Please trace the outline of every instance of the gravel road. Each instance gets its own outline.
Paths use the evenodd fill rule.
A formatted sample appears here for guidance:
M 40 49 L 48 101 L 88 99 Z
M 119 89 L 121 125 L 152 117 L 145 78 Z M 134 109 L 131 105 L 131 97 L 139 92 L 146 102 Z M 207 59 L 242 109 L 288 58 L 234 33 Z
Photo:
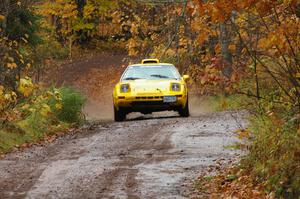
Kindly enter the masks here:
M 220 159 L 225 163 L 236 157 L 240 152 L 227 147 L 238 141 L 234 136 L 233 131 L 246 125 L 240 113 L 224 112 L 218 113 L 206 113 L 196 117 L 180 118 L 171 113 L 164 117 L 158 116 L 140 117 L 132 118 L 128 121 L 120 123 L 109 122 L 95 125 L 87 129 L 60 138 L 52 143 L 42 147 L 38 146 L 27 149 L 22 152 L 11 153 L 0 161 L 0 198 L 127 198 L 189 198 L 189 193 L 185 185 L 193 181 L 200 172 L 208 168 Z

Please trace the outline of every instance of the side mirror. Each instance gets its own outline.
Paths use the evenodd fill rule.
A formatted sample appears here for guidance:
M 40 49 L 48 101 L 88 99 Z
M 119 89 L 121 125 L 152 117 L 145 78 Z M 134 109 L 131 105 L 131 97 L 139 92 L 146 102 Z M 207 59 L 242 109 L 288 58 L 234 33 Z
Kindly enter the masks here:
M 186 81 L 190 78 L 189 75 L 183 75 L 183 80 Z

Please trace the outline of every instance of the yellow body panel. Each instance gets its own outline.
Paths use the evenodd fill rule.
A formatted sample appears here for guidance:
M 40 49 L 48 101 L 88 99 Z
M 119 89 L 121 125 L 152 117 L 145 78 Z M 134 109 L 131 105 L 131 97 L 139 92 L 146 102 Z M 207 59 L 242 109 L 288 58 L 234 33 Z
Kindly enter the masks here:
M 144 79 L 120 81 L 115 86 L 113 92 L 113 102 L 115 110 L 125 110 L 126 113 L 135 112 L 150 113 L 158 111 L 169 110 L 173 110 L 177 111 L 184 108 L 188 103 L 188 90 L 186 82 L 188 76 L 184 76 L 177 80 L 175 79 L 158 79 L 152 80 Z M 169 96 L 176 97 L 176 101 L 172 102 L 164 103 L 164 96 Z M 121 92 L 121 85 L 125 84 L 129 85 L 130 90 L 127 93 Z M 180 85 L 180 91 L 172 91 L 172 84 Z M 151 66 L 156 64 L 154 63 L 150 63 L 146 64 L 137 64 L 137 66 Z M 163 66 L 166 65 L 170 65 L 171 64 L 158 63 Z
M 177 101 L 172 104 L 184 107 L 186 103 L 187 99 L 188 91 L 185 81 L 182 79 L 181 81 L 167 80 L 141 80 L 141 82 L 133 81 L 128 81 L 120 82 L 115 86 L 113 94 L 113 99 L 114 105 L 117 109 L 120 107 L 130 107 L 132 102 L 137 101 L 163 101 L 162 97 L 167 96 L 177 96 Z M 120 85 L 124 83 L 128 83 L 129 85 L 142 83 L 140 84 L 147 84 L 147 87 L 141 87 L 136 88 L 130 92 L 126 93 L 121 93 L 120 90 Z M 167 86 L 167 85 L 171 85 L 171 83 L 177 83 L 181 84 L 181 90 L 177 92 L 173 91 L 171 91 L 170 86 Z M 158 84 L 156 83 L 160 83 L 162 82 L 166 83 L 166 89 L 160 89 L 158 90 L 157 86 Z

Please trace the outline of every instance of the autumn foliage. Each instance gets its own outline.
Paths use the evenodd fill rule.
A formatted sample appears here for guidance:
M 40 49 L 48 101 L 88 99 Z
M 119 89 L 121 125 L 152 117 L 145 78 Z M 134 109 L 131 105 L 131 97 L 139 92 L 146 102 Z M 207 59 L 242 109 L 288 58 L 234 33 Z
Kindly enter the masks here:
M 85 48 L 96 50 L 108 44 L 108 49 L 118 50 L 125 47 L 129 56 L 147 57 L 155 57 L 167 62 L 173 62 L 183 73 L 189 73 L 192 78 L 191 83 L 198 93 L 210 95 L 236 96 L 233 101 L 243 101 L 240 107 L 251 110 L 253 117 L 248 131 L 251 142 L 250 153 L 244 162 L 256 183 L 264 183 L 269 192 L 275 191 L 278 196 L 295 197 L 300 195 L 299 191 L 300 183 L 299 171 L 300 115 L 300 4 L 298 0 L 213 0 L 169 1 L 168 2 L 136 0 L 127 1 L 123 0 L 110 1 L 106 0 L 79 0 L 23 1 L 14 0 L 0 2 L 0 125 L 5 125 L 10 128 L 12 124 L 25 118 L 29 115 L 41 115 L 56 127 L 60 117 L 66 117 L 60 110 L 64 109 L 61 90 L 54 89 L 46 90 L 40 86 L 39 78 L 42 71 L 50 60 L 72 58 L 75 50 Z M 79 110 L 82 105 L 83 99 L 76 95 L 79 102 Z
M 254 116 L 251 121 L 250 129 L 253 133 L 248 137 L 252 142 L 249 156 L 244 159 L 244 165 L 254 183 L 263 183 L 264 188 L 270 191 L 274 191 L 276 196 L 283 196 L 289 198 L 297 198 L 299 194 L 299 158 L 300 140 L 299 131 L 300 85 L 299 77 L 300 67 L 299 63 L 300 19 L 299 11 L 300 5 L 298 1 L 246 1 L 201 1 L 195 1 L 192 6 L 194 10 L 194 30 L 198 32 L 197 42 L 203 47 L 209 57 L 208 65 L 197 73 L 202 75 L 199 80 L 209 92 L 221 92 L 225 90 L 225 94 L 240 94 L 246 96 L 242 108 L 247 107 L 254 111 Z M 213 53 L 209 52 L 211 48 Z M 216 90 L 219 86 L 220 90 Z

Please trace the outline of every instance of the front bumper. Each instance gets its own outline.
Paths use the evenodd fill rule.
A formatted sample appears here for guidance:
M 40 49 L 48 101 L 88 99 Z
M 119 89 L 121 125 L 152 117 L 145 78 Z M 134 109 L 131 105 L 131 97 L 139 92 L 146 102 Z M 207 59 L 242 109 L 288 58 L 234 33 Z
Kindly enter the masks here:
M 114 98 L 114 104 L 117 109 L 122 109 L 127 112 L 140 112 L 149 113 L 153 112 L 169 110 L 177 110 L 184 107 L 186 103 L 187 99 L 187 95 L 178 94 L 176 95 L 168 95 L 146 96 L 118 96 Z M 164 96 L 176 96 L 176 101 L 174 102 L 164 102 Z

